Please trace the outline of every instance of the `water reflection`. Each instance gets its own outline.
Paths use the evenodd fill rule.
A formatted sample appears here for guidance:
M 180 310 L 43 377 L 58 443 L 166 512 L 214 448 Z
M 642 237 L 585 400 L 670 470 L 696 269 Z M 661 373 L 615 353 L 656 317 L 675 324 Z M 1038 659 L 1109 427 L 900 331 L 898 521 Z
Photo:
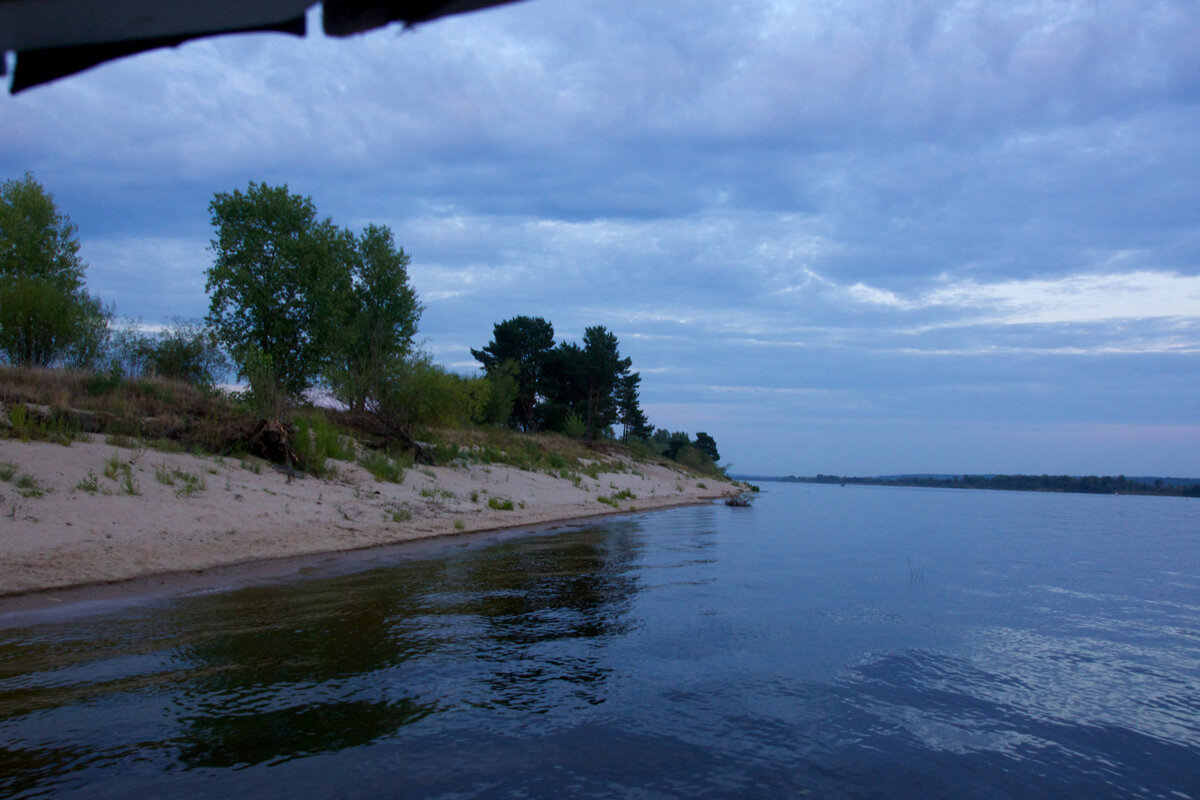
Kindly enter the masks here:
M 307 580 L 208 595 L 124 612 L 97 630 L 85 620 L 61 625 L 54 632 L 6 631 L 0 652 L 0 793 L 18 793 L 131 760 L 169 762 L 187 770 L 278 764 L 304 756 L 369 745 L 440 712 L 487 707 L 531 711 L 602 703 L 608 668 L 600 666 L 598 646 L 633 625 L 626 615 L 638 583 L 629 570 L 641 547 L 635 522 L 535 538 L 323 580 Z M 565 642 L 595 642 L 592 646 L 556 646 Z
M 748 514 L 716 505 L 606 523 L 583 531 L 426 545 L 375 569 L 164 602 L 0 632 L 0 797 L 471 796 L 938 797 L 979 796 L 1200 797 L 1200 695 L 1195 586 L 1200 586 L 1200 505 L 1103 498 L 799 487 L 773 490 Z M 1143 546 L 1149 529 L 1159 546 Z

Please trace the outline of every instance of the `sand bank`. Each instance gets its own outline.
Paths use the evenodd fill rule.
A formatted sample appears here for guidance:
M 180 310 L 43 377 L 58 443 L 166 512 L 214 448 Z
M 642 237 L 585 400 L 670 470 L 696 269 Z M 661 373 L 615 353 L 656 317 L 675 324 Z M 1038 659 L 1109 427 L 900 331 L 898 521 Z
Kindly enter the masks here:
M 594 477 L 576 472 L 565 477 L 496 464 L 414 468 L 405 472 L 402 483 L 379 482 L 357 463 L 333 462 L 338 474 L 333 478 L 289 477 L 261 461 L 122 448 L 99 442 L 76 442 L 68 446 L 0 440 L 0 466 L 16 465 L 12 475 L 0 485 L 0 596 L 91 584 L 111 583 L 160 574 L 190 572 L 251 562 L 388 545 L 447 534 L 531 526 L 617 512 L 639 511 L 707 501 L 734 492 L 734 484 L 695 476 L 671 468 L 609 457 L 614 464 Z M 619 498 L 616 508 L 598 498 Z

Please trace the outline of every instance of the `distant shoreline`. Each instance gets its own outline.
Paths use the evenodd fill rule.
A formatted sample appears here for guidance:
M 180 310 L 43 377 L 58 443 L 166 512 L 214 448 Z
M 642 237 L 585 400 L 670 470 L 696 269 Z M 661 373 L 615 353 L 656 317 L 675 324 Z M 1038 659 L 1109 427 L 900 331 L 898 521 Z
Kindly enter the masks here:
M 790 476 L 782 477 L 744 476 L 742 480 L 753 480 L 794 483 L 912 487 L 1095 494 L 1128 494 L 1200 498 L 1200 479 L 1165 477 L 1088 476 L 1046 475 L 915 475 L 868 477 L 856 477 L 819 474 L 815 476 Z

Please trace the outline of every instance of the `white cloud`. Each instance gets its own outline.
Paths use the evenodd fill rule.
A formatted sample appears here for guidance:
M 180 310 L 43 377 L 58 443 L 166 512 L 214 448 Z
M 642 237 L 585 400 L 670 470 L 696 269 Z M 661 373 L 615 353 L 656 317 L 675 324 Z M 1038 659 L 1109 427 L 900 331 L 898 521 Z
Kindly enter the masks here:
M 1200 277 L 1147 270 L 1114 274 L 1085 273 L 1047 279 L 1008 280 L 988 283 L 969 281 L 946 286 L 906 299 L 890 291 L 858 283 L 844 290 L 856 302 L 908 311 L 935 309 L 968 311 L 978 316 L 947 324 L 1046 324 L 1099 322 L 1103 321 L 1174 318 L 1200 319 Z

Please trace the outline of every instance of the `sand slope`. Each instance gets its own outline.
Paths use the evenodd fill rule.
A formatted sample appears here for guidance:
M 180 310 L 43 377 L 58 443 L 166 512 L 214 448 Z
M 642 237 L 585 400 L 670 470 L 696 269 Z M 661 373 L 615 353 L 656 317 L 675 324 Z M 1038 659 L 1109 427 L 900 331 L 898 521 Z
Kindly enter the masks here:
M 290 478 L 261 461 L 122 448 L 96 441 L 62 445 L 0 440 L 0 464 L 16 465 L 16 472 L 0 486 L 0 595 L 130 579 L 154 574 L 197 570 L 258 560 L 361 548 L 445 534 L 536 524 L 621 511 L 641 510 L 706 501 L 735 491 L 733 483 L 697 478 L 666 466 L 621 461 L 621 471 L 563 477 L 494 464 L 408 469 L 401 484 L 378 482 L 359 465 L 334 461 L 338 474 L 334 479 Z M 615 508 L 597 500 L 624 490 L 633 493 Z M 513 501 L 513 511 L 489 508 L 488 498 Z M 184 481 L 203 482 L 204 487 L 188 494 Z M 22 476 L 30 476 L 37 485 L 21 488 Z

